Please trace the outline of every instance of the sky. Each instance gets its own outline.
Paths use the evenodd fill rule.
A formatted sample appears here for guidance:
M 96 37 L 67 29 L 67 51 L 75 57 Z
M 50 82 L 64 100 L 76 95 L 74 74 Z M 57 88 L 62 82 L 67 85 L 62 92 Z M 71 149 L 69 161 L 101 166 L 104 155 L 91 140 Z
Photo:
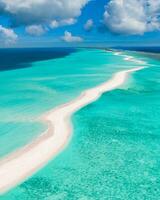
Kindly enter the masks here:
M 96 47 L 119 46 L 158 46 L 160 43 L 160 0 L 73 0 L 0 0 L 0 48 L 7 47 L 40 47 L 83 46 Z

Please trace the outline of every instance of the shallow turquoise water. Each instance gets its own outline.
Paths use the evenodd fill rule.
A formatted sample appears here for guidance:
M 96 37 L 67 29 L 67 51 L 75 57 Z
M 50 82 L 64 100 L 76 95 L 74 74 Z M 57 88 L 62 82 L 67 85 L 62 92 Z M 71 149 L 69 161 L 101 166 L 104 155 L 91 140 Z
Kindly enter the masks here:
M 114 72 L 129 67 L 133 67 L 130 62 L 123 61 L 123 57 L 119 56 L 115 56 L 111 53 L 101 50 L 79 50 L 68 56 L 63 58 L 31 63 L 31 68 L 20 69 L 2 72 L 0 72 L 0 124 L 0 157 L 24 145 L 41 133 L 46 127 L 39 122 L 39 116 L 58 105 L 73 99 L 81 93 L 84 89 L 93 87 L 109 79 Z
M 159 199 L 160 193 L 160 160 L 159 156 L 160 150 L 160 123 L 159 119 L 160 113 L 160 85 L 159 76 L 160 72 L 159 61 L 144 58 L 148 63 L 149 68 L 137 72 L 132 75 L 124 85 L 117 89 L 104 94 L 99 100 L 89 105 L 82 109 L 73 116 L 74 131 L 72 140 L 67 148 L 54 160 L 27 181 L 0 198 L 3 200 L 34 200 L 38 199 L 51 200 L 109 200 L 125 200 L 129 199 L 134 200 L 155 200 Z M 109 78 L 113 73 L 122 69 L 129 68 L 138 65 L 131 62 L 122 60 L 123 56 L 116 56 L 99 50 L 94 52 L 84 51 L 78 53 L 75 58 L 69 56 L 69 63 L 77 63 L 75 72 L 73 77 L 83 71 L 83 75 L 80 79 L 76 78 L 71 81 L 71 87 L 70 92 L 75 96 L 86 87 L 90 87 Z M 106 64 L 98 65 L 95 60 L 90 66 L 88 61 L 82 61 L 86 64 L 85 70 L 77 69 L 80 64 L 76 62 L 83 53 L 90 54 L 95 53 L 94 58 L 97 53 Z M 98 73 L 96 77 L 84 76 L 85 73 Z M 72 87 L 80 85 L 80 90 L 73 92 Z M 66 87 L 69 91 L 68 85 L 61 88 L 61 93 L 65 93 Z M 63 76 L 67 74 L 66 81 L 71 74 L 67 69 Z M 54 106 L 60 102 L 55 102 L 47 107 Z M 61 82 L 55 82 L 57 89 Z M 97 76 L 101 73 L 105 76 Z M 61 102 L 65 101 L 66 99 L 61 100 Z M 83 59 L 89 59 L 89 55 L 88 57 Z M 61 74 L 61 71 L 56 73 Z M 46 67 L 48 66 L 46 61 Z M 36 63 L 38 69 L 38 63 Z

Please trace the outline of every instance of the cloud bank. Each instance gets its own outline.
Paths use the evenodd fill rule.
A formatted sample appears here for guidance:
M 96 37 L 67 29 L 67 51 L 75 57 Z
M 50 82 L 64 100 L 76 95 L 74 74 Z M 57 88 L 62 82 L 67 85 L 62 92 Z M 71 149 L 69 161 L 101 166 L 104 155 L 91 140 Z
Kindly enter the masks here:
M 104 16 L 104 22 L 108 29 L 115 33 L 133 35 L 137 35 L 135 34 L 141 35 L 147 32 L 151 31 L 160 30 L 160 1 L 158 0 L 110 0 L 110 1 L 106 6 Z
M 71 18 L 75 18 L 81 14 L 81 9 L 87 4 L 89 0 L 38 0 L 0 0 L 0 7 L 1 13 L 9 15 L 13 26 L 26 25 L 44 24 L 48 24 L 55 20 L 58 22 L 62 20 L 66 20 Z

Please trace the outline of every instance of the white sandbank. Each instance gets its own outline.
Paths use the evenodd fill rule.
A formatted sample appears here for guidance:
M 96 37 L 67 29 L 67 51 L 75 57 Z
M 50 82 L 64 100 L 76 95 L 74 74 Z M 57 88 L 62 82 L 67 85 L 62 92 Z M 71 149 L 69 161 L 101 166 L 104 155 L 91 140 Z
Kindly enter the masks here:
M 133 69 L 122 71 L 115 74 L 112 79 L 94 88 L 84 91 L 79 97 L 72 101 L 63 105 L 57 107 L 44 115 L 41 119 L 43 122 L 48 124 L 48 129 L 40 136 L 34 141 L 28 145 L 23 148 L 12 153 L 5 158 L 1 160 L 0 165 L 0 193 L 4 193 L 18 184 L 22 182 L 29 177 L 48 162 L 50 160 L 56 156 L 68 143 L 71 137 L 72 129 L 71 121 L 71 117 L 76 111 L 90 103 L 95 101 L 105 92 L 112 90 L 116 88 L 124 83 L 129 73 L 137 71 L 143 69 L 143 67 L 138 67 Z
M 115 54 L 113 55 L 121 55 L 122 53 L 117 51 L 113 53 Z
M 115 55 L 119 56 L 117 55 L 124 56 L 124 60 L 133 62 L 141 65 L 145 65 L 146 63 L 146 62 L 135 58 L 135 57 L 129 55 L 125 55 L 121 53 L 123 52 L 117 51 L 113 53 L 115 54 L 113 55 Z
M 147 62 L 140 60 L 137 59 L 132 56 L 126 56 L 126 54 L 124 60 L 129 61 L 136 62 L 134 63 L 145 65 L 143 64 L 147 64 L 145 63 Z

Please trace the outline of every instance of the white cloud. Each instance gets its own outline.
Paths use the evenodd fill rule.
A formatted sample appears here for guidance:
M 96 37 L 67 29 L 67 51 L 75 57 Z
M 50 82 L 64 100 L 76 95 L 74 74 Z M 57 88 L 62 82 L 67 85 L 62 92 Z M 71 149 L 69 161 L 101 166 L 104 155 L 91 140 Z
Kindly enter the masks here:
M 72 18 L 67 18 L 69 19 L 64 19 L 59 21 L 55 20 L 51 21 L 50 26 L 50 27 L 54 29 L 55 28 L 57 28 L 61 26 L 71 25 L 76 23 L 76 19 Z
M 92 30 L 94 24 L 92 19 L 91 19 L 87 20 L 87 21 L 84 26 L 84 28 L 87 32 L 88 31 Z
M 60 24 L 63 25 L 71 25 L 77 22 L 78 21 L 73 18 L 68 18 L 70 19 L 65 19 L 60 21 Z
M 64 36 L 62 38 L 63 41 L 68 42 L 82 42 L 83 40 L 81 37 L 77 36 L 73 36 L 72 33 L 71 33 L 67 31 L 65 31 Z
M 18 37 L 17 35 L 12 29 L 3 27 L 4 26 L 0 25 L 0 35 L 4 40 L 5 44 L 15 43 Z
M 140 34 L 144 34 L 144 33 L 149 31 L 160 30 L 160 20 L 159 16 L 160 8 L 160 1 L 156 0 L 110 0 L 110 1 L 106 7 L 106 9 L 104 15 L 104 22 L 107 27 L 113 32 L 123 34 L 133 34 L 131 35 Z
M 16 26 L 23 25 L 44 24 L 49 24 L 54 20 L 58 21 L 65 20 L 78 17 L 81 13 L 81 9 L 87 4 L 89 0 L 37 0 L 0 0 L 0 10 L 8 15 L 12 18 L 12 24 Z
M 40 36 L 44 34 L 45 33 L 45 29 L 40 25 L 29 25 L 31 26 L 27 26 L 25 29 L 27 33 L 33 36 Z
M 60 26 L 58 21 L 57 20 L 53 20 L 50 24 L 50 27 L 54 29 L 54 28 L 58 28 Z

